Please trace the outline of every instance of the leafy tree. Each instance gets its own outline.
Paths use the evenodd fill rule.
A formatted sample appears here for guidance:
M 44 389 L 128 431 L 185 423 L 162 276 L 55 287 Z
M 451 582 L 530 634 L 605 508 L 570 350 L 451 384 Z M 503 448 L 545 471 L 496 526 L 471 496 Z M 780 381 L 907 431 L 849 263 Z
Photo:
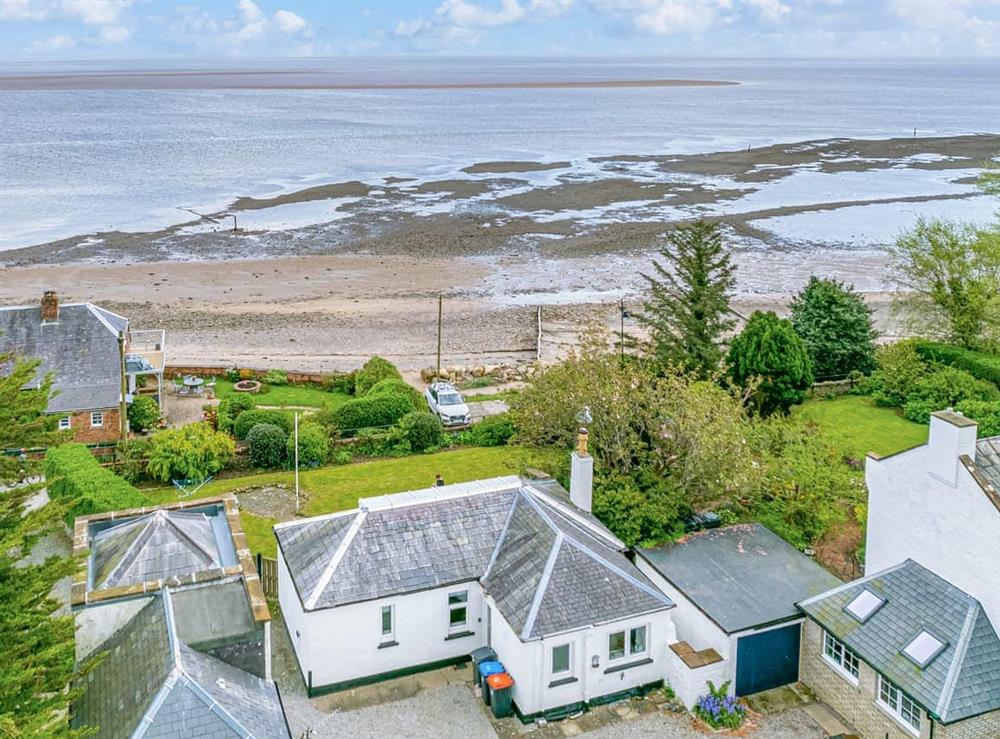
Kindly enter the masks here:
M 872 323 L 871 312 L 861 296 L 852 287 L 833 279 L 822 279 L 812 276 L 804 289 L 792 299 L 790 319 L 795 330 L 804 342 L 812 364 L 814 374 L 819 377 L 842 377 L 856 371 L 867 374 L 874 369 L 874 340 L 877 335 Z
M 928 366 L 917 351 L 917 343 L 913 340 L 904 340 L 880 347 L 876 351 L 876 369 L 860 388 L 862 393 L 871 395 L 877 406 L 902 407 L 918 383 L 928 373 Z
M 127 415 L 130 427 L 133 431 L 144 431 L 154 427 L 160 418 L 160 410 L 154 398 L 144 395 L 138 395 L 128 408 Z
M 310 419 L 309 422 L 300 424 L 298 432 L 298 458 L 300 466 L 308 466 L 315 467 L 325 463 L 329 454 L 329 435 L 326 429 Z M 290 464 L 294 464 L 295 454 L 295 434 L 289 434 L 287 441 L 287 458 Z
M 401 380 L 402 378 L 397 368 L 391 362 L 375 355 L 367 361 L 354 375 L 354 392 L 359 397 L 365 395 L 375 385 L 379 382 L 386 379 L 394 379 Z
M 754 378 L 759 378 L 759 384 L 751 394 L 752 401 L 760 414 L 766 416 L 777 411 L 785 414 L 791 406 L 804 400 L 806 391 L 813 382 L 812 367 L 805 344 L 795 331 L 790 321 L 780 318 L 773 312 L 755 311 L 740 334 L 732 341 L 728 357 L 730 375 L 737 385 L 749 389 Z
M 246 440 L 250 462 L 256 468 L 272 469 L 283 466 L 286 461 L 287 434 L 279 427 L 269 423 L 260 423 L 252 428 L 246 436 Z
M 202 479 L 223 469 L 235 454 L 235 443 L 229 435 L 214 431 L 207 423 L 200 422 L 158 432 L 151 439 L 150 454 L 147 470 L 152 477 L 165 482 L 174 479 Z
M 700 221 L 693 224 L 680 227 L 667 234 L 667 244 L 658 250 L 665 263 L 653 262 L 654 275 L 643 275 L 649 286 L 649 298 L 638 321 L 649 329 L 652 354 L 661 366 L 677 366 L 705 377 L 717 371 L 723 355 L 721 346 L 723 334 L 735 324 L 730 315 L 729 302 L 735 281 L 734 270 L 729 254 L 724 250 L 718 225 Z
M 78 689 L 68 689 L 78 672 L 75 661 L 74 621 L 71 615 L 56 615 L 61 604 L 49 595 L 58 581 L 73 574 L 76 566 L 71 557 L 52 556 L 40 562 L 28 557 L 38 540 L 55 529 L 73 501 L 53 502 L 26 512 L 26 506 L 38 491 L 41 485 L 17 484 L 22 475 L 36 472 L 36 462 L 3 455 L 0 459 L 0 482 L 13 486 L 0 495 L 0 642 L 3 646 L 3 658 L 0 662 L 0 735 L 11 738 L 76 736 L 68 727 L 65 716 L 71 701 L 80 694 Z M 52 379 L 48 375 L 36 383 L 37 360 L 26 360 L 10 354 L 0 354 L 0 366 L 6 367 L 6 374 L 0 374 L 0 448 L 30 448 L 59 442 L 66 435 L 53 431 L 54 419 L 43 416 L 51 394 Z
M 906 291 L 898 303 L 916 329 L 923 333 L 931 332 L 943 335 L 965 348 L 975 349 L 1000 336 L 1000 227 L 982 229 L 942 220 L 928 221 L 921 219 L 913 228 L 901 235 L 890 249 L 897 283 Z

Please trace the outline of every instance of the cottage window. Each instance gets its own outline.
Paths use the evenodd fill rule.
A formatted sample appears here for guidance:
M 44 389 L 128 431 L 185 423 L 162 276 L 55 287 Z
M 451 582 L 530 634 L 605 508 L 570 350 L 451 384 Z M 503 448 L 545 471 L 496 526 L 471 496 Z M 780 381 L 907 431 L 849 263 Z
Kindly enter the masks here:
M 647 650 L 646 643 L 646 626 L 639 627 L 630 629 L 629 649 L 630 655 L 634 655 L 645 654 Z
M 851 682 L 856 685 L 858 681 L 859 671 L 859 663 L 857 655 L 848 648 L 840 641 L 824 630 L 824 657 L 830 663 Z
M 609 660 L 613 660 L 623 658 L 626 654 L 625 631 L 620 632 L 614 632 L 609 635 Z
M 448 594 L 449 620 L 449 629 L 452 630 L 467 626 L 468 618 L 468 590 Z
M 103 412 L 99 411 L 95 411 L 91 413 L 90 424 L 92 428 L 102 428 L 104 424 L 104 419 Z
M 879 685 L 878 700 L 879 705 L 894 717 L 906 728 L 919 737 L 921 729 L 921 712 L 919 707 L 895 685 L 880 674 L 878 678 Z
M 382 642 L 389 642 L 394 640 L 394 606 L 389 605 L 381 607 L 381 630 Z
M 71 428 L 71 416 L 65 416 L 60 418 L 58 422 L 58 426 L 59 430 L 67 430 Z
M 552 664 L 551 671 L 553 676 L 562 675 L 571 672 L 571 644 L 562 644 L 552 648 Z
M 609 662 L 629 656 L 641 655 L 647 653 L 647 626 L 643 626 L 631 628 L 627 631 L 614 632 L 609 635 L 609 649 L 608 654 Z

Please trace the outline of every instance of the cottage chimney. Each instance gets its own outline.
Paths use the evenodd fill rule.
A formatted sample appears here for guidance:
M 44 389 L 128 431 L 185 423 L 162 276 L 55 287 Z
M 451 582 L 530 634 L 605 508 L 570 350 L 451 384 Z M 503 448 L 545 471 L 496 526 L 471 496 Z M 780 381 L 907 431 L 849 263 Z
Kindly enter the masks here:
M 978 426 L 976 422 L 949 409 L 931 414 L 928 447 L 930 458 L 930 474 L 953 486 L 957 483 L 961 456 L 975 457 Z
M 42 322 L 57 322 L 59 318 L 59 303 L 57 293 L 51 290 L 44 293 L 41 303 L 41 318 Z
M 588 454 L 588 430 L 584 427 L 579 428 L 577 448 L 571 455 L 570 488 L 570 494 L 571 502 L 578 508 L 587 512 L 591 512 L 592 504 L 593 470 L 593 457 Z

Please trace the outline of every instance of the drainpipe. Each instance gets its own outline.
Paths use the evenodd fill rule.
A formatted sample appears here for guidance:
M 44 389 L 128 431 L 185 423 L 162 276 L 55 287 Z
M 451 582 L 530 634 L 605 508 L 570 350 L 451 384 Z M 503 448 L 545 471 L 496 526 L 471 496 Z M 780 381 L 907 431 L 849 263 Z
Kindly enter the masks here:
M 583 699 L 584 703 L 589 705 L 590 697 L 590 682 L 589 675 L 592 668 L 591 663 L 591 641 L 594 630 L 594 626 L 589 626 L 584 634 L 583 667 L 582 673 L 583 687 Z
M 127 382 L 125 358 L 125 333 L 120 330 L 118 338 L 121 380 L 120 385 L 120 428 L 121 438 L 123 442 L 127 442 L 128 436 L 127 403 Z

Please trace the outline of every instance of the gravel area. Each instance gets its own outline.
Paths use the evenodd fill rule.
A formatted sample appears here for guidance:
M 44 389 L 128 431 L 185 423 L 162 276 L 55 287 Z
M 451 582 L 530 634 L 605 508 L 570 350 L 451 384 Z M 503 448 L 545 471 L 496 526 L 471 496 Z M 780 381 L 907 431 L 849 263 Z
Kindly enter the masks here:
M 694 727 L 688 717 L 671 714 L 656 714 L 633 721 L 612 724 L 582 735 L 589 739 L 704 739 L 706 734 Z M 744 736 L 762 739 L 824 739 L 827 735 L 802 709 L 793 709 L 779 714 L 764 716 L 758 719 L 758 727 L 746 732 Z

